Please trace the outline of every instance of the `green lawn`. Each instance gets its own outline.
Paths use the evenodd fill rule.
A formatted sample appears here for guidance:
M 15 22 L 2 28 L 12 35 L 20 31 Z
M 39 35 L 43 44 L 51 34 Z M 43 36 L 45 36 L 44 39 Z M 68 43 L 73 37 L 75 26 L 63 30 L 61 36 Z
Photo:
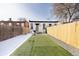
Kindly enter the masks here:
M 22 45 L 15 51 L 10 55 L 13 56 L 71 56 L 72 54 L 68 52 L 68 51 L 61 47 L 50 39 L 51 38 L 46 35 L 42 35 L 38 34 L 40 35 L 33 36 L 27 41 Z

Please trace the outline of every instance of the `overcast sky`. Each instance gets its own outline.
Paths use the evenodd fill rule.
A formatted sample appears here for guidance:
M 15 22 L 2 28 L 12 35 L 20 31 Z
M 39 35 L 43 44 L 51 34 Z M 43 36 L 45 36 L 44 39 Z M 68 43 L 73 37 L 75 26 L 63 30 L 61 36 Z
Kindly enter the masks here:
M 25 17 L 25 18 L 29 18 L 31 20 L 46 20 L 46 19 L 51 17 L 51 5 L 53 4 L 47 3 L 27 3 L 29 4 L 25 3 L 20 4 L 22 3 L 15 3 L 13 4 L 0 4 L 0 20 L 7 20 L 9 18 L 14 18 L 12 19 L 16 20 L 16 18 Z

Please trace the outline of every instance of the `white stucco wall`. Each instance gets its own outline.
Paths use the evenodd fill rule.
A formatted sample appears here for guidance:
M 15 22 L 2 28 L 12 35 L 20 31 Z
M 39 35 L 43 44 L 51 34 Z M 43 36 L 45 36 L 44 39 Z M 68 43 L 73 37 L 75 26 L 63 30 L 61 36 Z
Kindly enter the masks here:
M 42 23 L 39 22 L 38 25 L 39 23 L 38 27 L 39 25 L 38 31 L 40 32 L 44 32 L 43 25 L 44 23 L 45 25 L 46 28 L 50 26 L 48 25 L 50 24 L 54 25 L 54 23 L 47 23 L 48 22 L 45 23 L 46 22 Z M 33 29 L 30 31 L 36 30 L 36 22 L 31 22 L 29 24 L 31 30 L 31 23 L 33 24 Z
M 39 26 L 39 32 L 43 32 L 43 23 L 40 23 Z

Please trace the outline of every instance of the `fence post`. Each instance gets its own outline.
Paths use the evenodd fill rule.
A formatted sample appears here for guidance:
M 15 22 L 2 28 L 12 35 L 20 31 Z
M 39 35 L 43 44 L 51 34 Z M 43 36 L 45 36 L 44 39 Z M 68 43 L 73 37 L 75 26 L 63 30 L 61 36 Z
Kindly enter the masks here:
M 76 20 L 75 25 L 75 33 L 76 39 L 75 37 L 76 41 L 76 45 L 78 49 L 78 40 L 79 42 L 78 37 L 78 22 Z

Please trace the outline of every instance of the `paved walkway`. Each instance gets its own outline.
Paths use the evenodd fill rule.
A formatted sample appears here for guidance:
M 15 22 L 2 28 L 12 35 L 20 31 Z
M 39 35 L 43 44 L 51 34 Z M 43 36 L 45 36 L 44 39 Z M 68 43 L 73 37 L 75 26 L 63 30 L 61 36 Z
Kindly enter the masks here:
M 0 42 L 0 56 L 8 56 L 16 49 L 22 44 L 29 38 L 32 36 L 32 33 L 27 33 L 29 34 L 17 36 L 13 38 Z

